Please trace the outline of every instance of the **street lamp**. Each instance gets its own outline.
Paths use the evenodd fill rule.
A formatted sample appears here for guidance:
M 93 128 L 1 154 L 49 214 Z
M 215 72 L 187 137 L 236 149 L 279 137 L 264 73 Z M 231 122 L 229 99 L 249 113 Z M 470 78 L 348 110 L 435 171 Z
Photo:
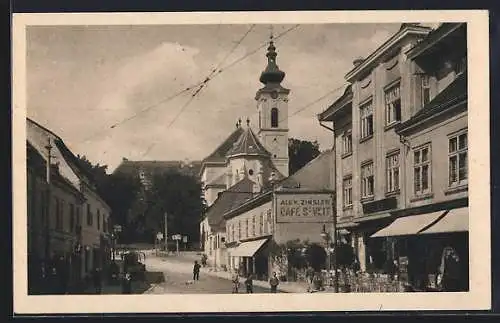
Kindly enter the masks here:
M 332 261 L 333 263 L 334 279 L 334 292 L 337 293 L 339 292 L 338 271 L 336 258 L 337 258 L 337 237 L 334 227 L 334 233 L 333 240 L 330 235 L 326 230 L 324 225 L 321 233 L 321 237 L 325 240 L 326 245 L 327 259 L 327 266 L 328 274 L 330 274 L 332 267 Z M 333 255 L 333 261 L 332 260 L 332 253 Z M 333 243 L 333 249 L 332 246 L 332 241 Z

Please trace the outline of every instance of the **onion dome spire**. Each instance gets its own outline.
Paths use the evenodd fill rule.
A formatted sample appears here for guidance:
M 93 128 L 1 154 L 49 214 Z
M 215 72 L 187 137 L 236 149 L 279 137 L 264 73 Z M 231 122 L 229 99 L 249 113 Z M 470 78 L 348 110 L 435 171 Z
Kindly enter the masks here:
M 264 84 L 273 83 L 279 84 L 285 78 L 285 72 L 281 71 L 276 63 L 276 56 L 277 58 L 276 48 L 274 45 L 273 37 L 271 34 L 269 45 L 267 49 L 267 53 L 266 55 L 268 62 L 266 69 L 262 72 L 260 78 L 260 82 Z

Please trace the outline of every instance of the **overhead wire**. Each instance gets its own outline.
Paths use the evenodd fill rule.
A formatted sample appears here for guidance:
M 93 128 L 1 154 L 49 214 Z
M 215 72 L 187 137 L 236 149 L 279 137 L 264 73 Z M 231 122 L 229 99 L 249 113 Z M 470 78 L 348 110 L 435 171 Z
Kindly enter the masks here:
M 170 128 L 176 121 L 189 105 L 194 99 L 208 83 L 213 75 L 218 71 L 220 66 L 224 63 L 243 41 L 248 35 L 255 27 L 255 24 L 252 24 L 250 27 L 236 43 L 231 49 L 216 66 L 215 66 L 197 89 L 191 96 L 187 102 L 183 105 L 179 111 L 170 122 L 167 126 L 166 129 Z M 154 142 L 150 144 L 143 154 L 140 156 L 142 157 L 150 152 L 153 147 L 158 143 Z
M 267 45 L 267 42 L 262 44 L 239 59 L 213 72 L 211 78 L 207 77 L 203 80 L 177 92 L 172 95 L 149 106 L 130 116 L 125 118 L 120 121 L 115 123 L 109 127 L 95 133 L 83 140 L 82 142 L 87 142 L 97 136 L 105 133 L 129 121 L 134 119 L 140 115 L 149 111 L 153 109 L 161 104 L 168 102 L 189 91 L 206 83 L 226 70 L 243 61 L 263 48 Z M 275 40 L 280 38 L 301 25 L 297 24 L 281 33 L 274 38 Z M 248 35 L 249 31 L 243 36 L 245 37 Z M 229 54 L 227 57 L 231 56 Z

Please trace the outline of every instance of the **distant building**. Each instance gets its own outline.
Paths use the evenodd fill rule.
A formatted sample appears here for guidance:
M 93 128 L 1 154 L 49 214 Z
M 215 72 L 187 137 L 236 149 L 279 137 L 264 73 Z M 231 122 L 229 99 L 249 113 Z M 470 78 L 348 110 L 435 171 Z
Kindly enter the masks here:
M 391 37 L 365 59 L 356 59 L 353 68 L 345 77 L 349 83 L 343 95 L 318 116 L 321 122 L 333 122 L 336 156 L 336 175 L 338 228 L 351 232 L 346 237 L 356 250 L 363 271 L 385 271 L 393 259 L 397 260 L 402 274 L 415 286 L 432 285 L 427 275 L 436 276 L 438 260 L 445 244 L 452 244 L 467 266 L 466 235 L 468 231 L 467 188 L 467 88 L 465 68 L 467 50 L 465 24 L 447 22 L 434 30 L 414 24 L 403 24 L 398 32 Z M 423 233 L 427 230 L 440 230 L 440 235 Z M 450 236 L 456 237 L 458 242 L 450 243 Z M 448 212 L 453 218 L 447 218 Z
M 30 119 L 27 119 L 27 162 L 28 196 L 28 260 L 34 282 L 40 280 L 42 265 L 54 265 L 67 275 L 70 284 L 76 284 L 94 268 L 106 266 L 110 258 L 110 247 L 108 234 L 110 223 L 110 208 L 97 192 L 90 176 L 79 164 L 76 157 L 66 146 L 61 138 L 49 130 Z M 50 185 L 48 181 L 47 163 L 49 159 L 50 150 Z
M 160 160 L 142 161 L 134 161 L 123 158 L 121 164 L 112 172 L 115 174 L 125 174 L 131 176 L 138 177 L 146 189 L 150 188 L 152 184 L 152 176 L 155 174 L 160 174 L 169 171 L 177 171 L 181 173 L 196 177 L 200 170 L 201 162 L 197 161 L 164 161 Z

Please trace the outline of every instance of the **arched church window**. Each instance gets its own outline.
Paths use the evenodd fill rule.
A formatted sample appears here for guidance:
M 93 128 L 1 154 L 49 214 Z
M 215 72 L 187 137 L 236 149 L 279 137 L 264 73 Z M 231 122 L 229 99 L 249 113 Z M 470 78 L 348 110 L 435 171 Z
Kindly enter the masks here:
M 271 109 L 271 127 L 275 128 L 278 127 L 278 109 L 275 107 Z

